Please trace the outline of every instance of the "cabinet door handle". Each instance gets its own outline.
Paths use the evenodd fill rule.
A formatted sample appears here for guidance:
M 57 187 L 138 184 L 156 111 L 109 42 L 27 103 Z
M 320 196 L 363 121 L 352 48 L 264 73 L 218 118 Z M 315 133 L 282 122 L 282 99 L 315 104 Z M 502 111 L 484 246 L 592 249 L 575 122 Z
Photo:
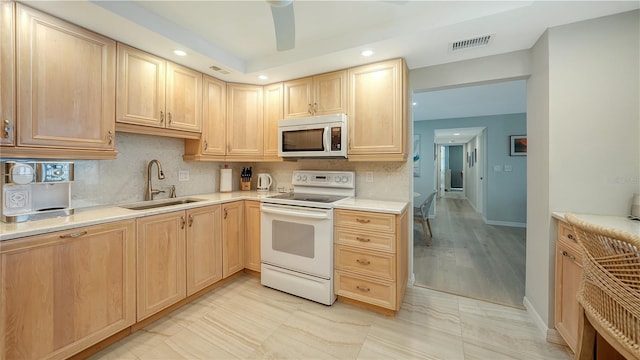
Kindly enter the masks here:
M 162 111 L 160 111 L 160 122 L 163 123 L 164 121 L 164 116 L 165 118 L 164 113 L 163 111 Z
M 185 222 L 186 224 L 185 217 L 183 216 L 181 216 L 181 229 L 184 229 L 185 227 Z
M 228 209 L 225 208 L 224 211 L 224 219 L 227 219 L 228 215 Z
M 308 107 L 308 112 L 309 114 L 313 114 L 311 102 L 310 104 L 309 102 Z
M 369 242 L 371 241 L 370 238 L 368 238 L 356 237 L 356 240 L 362 242 Z
M 206 151 L 208 148 L 208 143 L 206 139 L 204 142 L 204 150 Z
M 113 142 L 113 134 L 111 130 L 109 130 L 108 133 L 108 143 L 110 146 Z
M 11 129 L 10 122 L 8 119 L 6 119 L 2 122 L 4 123 L 3 130 L 3 138 L 10 138 Z
M 361 291 L 365 292 L 369 292 L 370 290 L 370 288 L 358 285 L 357 284 L 356 288 Z
M 61 235 L 58 237 L 63 238 L 76 238 L 81 237 L 87 234 L 89 232 L 85 231 L 81 231 L 83 232 L 78 232 Z
M 228 144 L 227 147 L 227 153 L 230 153 L 232 149 L 230 144 Z
M 169 112 L 167 113 L 168 123 L 171 124 L 172 122 L 172 116 L 171 112 Z
M 356 218 L 356 221 L 360 223 L 367 224 L 365 223 L 370 223 L 371 220 L 369 219 L 362 219 Z
M 566 257 L 568 257 L 572 260 L 576 260 L 575 256 L 571 255 L 566 251 L 562 251 L 562 255 Z
M 370 263 L 370 261 L 365 259 L 357 259 L 356 262 L 358 262 L 360 264 L 365 265 L 369 265 Z
M 318 106 L 317 103 L 314 103 L 313 110 L 314 115 L 317 111 Z
M 192 227 L 194 220 L 194 218 L 192 214 L 190 214 L 189 217 L 189 227 Z
M 573 234 L 569 234 L 568 233 L 567 238 L 571 240 L 575 240 Z

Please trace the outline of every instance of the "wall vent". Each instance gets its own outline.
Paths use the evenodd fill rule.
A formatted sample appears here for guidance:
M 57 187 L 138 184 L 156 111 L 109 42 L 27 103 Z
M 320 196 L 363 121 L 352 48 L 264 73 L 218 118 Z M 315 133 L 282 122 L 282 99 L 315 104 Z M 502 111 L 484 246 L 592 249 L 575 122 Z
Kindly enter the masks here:
M 230 71 L 227 70 L 219 67 L 215 65 L 213 65 L 209 67 L 211 70 L 218 72 L 222 74 L 230 74 Z
M 488 35 L 484 35 L 469 39 L 461 40 L 451 43 L 449 50 L 452 51 L 458 51 L 470 48 L 488 46 L 491 42 L 495 34 Z

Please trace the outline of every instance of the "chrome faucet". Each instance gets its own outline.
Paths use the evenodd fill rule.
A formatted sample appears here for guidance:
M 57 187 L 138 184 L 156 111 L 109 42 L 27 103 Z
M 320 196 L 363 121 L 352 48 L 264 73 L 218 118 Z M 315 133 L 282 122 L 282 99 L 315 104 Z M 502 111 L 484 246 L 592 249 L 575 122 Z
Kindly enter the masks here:
M 147 167 L 147 187 L 145 195 L 145 200 L 153 200 L 154 195 L 166 192 L 162 190 L 156 190 L 152 188 L 151 173 L 151 169 L 154 162 L 157 166 L 158 170 L 158 179 L 163 180 L 165 177 L 161 165 L 159 161 L 154 159 L 150 161 Z

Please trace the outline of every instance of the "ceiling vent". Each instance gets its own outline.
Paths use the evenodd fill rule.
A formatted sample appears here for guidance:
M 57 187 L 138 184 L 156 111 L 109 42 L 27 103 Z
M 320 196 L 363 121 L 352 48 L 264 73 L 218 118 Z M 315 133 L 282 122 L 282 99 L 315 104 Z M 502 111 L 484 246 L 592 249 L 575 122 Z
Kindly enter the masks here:
M 208 67 L 212 70 L 216 72 L 218 72 L 222 74 L 230 74 L 230 71 L 226 70 L 215 65 L 211 65 L 213 66 Z
M 489 35 L 484 35 L 469 39 L 461 40 L 451 43 L 449 50 L 454 52 L 470 48 L 480 47 L 484 46 L 488 46 L 491 42 L 495 34 L 491 34 Z

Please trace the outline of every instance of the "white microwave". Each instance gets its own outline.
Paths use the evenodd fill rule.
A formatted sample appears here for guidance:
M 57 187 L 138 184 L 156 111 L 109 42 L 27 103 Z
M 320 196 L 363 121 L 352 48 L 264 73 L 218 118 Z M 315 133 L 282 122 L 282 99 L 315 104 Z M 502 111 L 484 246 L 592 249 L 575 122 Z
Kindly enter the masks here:
M 329 115 L 316 116 L 301 118 L 280 120 L 278 123 L 278 156 L 285 158 L 347 158 L 347 118 L 346 114 L 335 114 Z

